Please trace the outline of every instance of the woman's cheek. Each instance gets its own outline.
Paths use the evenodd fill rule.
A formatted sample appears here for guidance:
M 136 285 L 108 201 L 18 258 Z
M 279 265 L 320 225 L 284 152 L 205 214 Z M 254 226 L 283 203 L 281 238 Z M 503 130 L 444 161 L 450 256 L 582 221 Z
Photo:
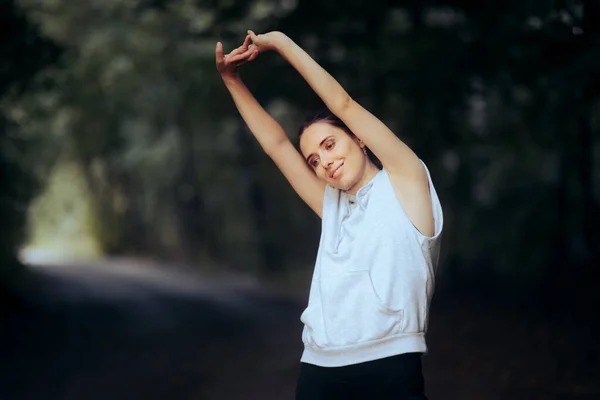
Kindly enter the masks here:
M 318 172 L 317 170 L 317 175 L 321 180 L 325 180 L 326 181 L 328 177 L 325 170 L 321 167 L 320 166 Z

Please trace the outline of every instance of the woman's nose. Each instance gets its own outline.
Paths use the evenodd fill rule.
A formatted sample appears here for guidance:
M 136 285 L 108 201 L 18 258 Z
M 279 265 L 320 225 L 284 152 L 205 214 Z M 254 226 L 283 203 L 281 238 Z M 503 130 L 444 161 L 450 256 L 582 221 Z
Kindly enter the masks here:
M 322 152 L 320 155 L 321 165 L 322 163 L 323 168 L 327 169 L 327 168 L 331 167 L 334 162 L 333 157 L 330 156 L 332 155 L 325 153 L 327 152 Z
M 323 168 L 328 169 L 332 166 L 334 160 L 326 158 L 321 158 L 321 160 Z

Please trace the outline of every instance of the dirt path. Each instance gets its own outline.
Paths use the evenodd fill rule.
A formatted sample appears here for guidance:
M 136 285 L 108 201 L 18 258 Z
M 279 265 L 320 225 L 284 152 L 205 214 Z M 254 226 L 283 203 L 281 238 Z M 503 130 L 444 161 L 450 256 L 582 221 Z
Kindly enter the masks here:
M 293 302 L 271 298 L 244 285 L 202 280 L 194 275 L 162 271 L 125 263 L 107 265 L 87 265 L 83 268 L 54 266 L 35 269 L 35 283 L 27 297 L 29 311 L 12 316 L 1 331 L 0 399 L 7 400 L 41 399 L 45 400 L 144 399 L 290 399 L 297 373 L 297 361 L 301 350 L 299 317 L 303 305 Z
M 0 331 L 0 400 L 134 400 L 138 399 L 255 400 L 292 400 L 301 350 L 299 317 L 303 309 L 303 301 L 284 299 L 248 282 L 212 280 L 171 270 L 166 266 L 156 267 L 130 262 L 70 267 L 54 266 L 34 269 L 34 285 L 25 296 L 29 308 L 4 321 Z M 523 308 L 487 303 L 478 298 L 448 299 L 435 297 L 428 338 L 430 354 L 423 359 L 429 400 L 600 400 L 600 349 L 594 315 L 567 307 L 543 312 L 535 308 Z

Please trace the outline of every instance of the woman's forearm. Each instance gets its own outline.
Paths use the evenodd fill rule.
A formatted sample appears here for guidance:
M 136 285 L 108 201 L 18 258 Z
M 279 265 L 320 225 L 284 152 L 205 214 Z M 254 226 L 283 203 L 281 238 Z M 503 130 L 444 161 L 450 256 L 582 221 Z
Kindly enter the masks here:
M 233 78 L 223 78 L 224 83 L 230 94 L 240 114 L 250 130 L 266 153 L 269 154 L 277 148 L 282 143 L 289 140 L 284 130 L 281 126 L 260 104 L 240 79 L 231 77 Z
M 322 100 L 332 113 L 337 115 L 349 104 L 351 97 L 339 83 L 307 53 L 303 49 L 287 36 L 281 33 L 276 46 L 277 51 L 298 71 L 315 92 Z

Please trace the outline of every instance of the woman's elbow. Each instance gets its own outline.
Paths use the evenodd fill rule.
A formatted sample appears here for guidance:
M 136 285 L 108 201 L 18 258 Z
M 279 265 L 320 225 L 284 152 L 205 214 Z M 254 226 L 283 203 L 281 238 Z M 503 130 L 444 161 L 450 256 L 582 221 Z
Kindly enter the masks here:
M 331 106 L 330 111 L 339 117 L 347 111 L 353 103 L 353 99 L 346 93 L 339 96 L 332 102 Z

